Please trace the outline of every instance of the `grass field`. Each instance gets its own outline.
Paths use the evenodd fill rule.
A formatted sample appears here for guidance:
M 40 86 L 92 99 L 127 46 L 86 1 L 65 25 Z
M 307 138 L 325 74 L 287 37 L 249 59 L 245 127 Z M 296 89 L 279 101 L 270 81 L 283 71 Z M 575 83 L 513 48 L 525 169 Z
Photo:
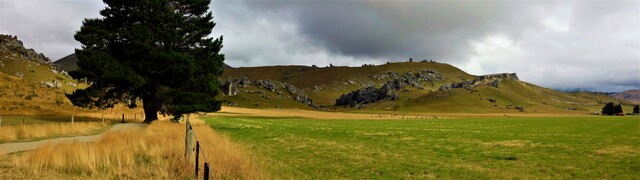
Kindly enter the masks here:
M 184 157 L 185 125 L 164 121 L 138 128 L 132 128 L 108 132 L 95 142 L 85 143 L 73 141 L 47 144 L 35 150 L 4 155 L 0 155 L 0 179 L 140 179 L 194 179 L 194 165 L 186 162 Z M 243 148 L 237 146 L 226 137 L 218 134 L 200 121 L 200 123 L 194 123 L 194 130 L 201 143 L 202 152 L 206 157 L 212 168 L 211 177 L 215 179 L 265 179 L 265 175 L 253 164 L 252 156 L 244 153 Z M 200 156 L 200 167 L 203 168 L 204 157 Z M 198 179 L 202 179 L 202 168 Z
M 269 173 L 279 178 L 320 178 L 324 179 L 345 178 L 359 179 L 416 178 L 445 178 L 486 179 L 491 178 L 560 179 L 591 179 L 595 178 L 618 179 L 634 179 L 640 170 L 640 117 L 595 117 L 551 118 L 470 118 L 428 120 L 321 120 L 297 118 L 233 117 L 210 117 L 205 120 L 218 132 L 230 135 L 233 140 L 240 143 L 258 155 L 263 157 L 260 161 Z

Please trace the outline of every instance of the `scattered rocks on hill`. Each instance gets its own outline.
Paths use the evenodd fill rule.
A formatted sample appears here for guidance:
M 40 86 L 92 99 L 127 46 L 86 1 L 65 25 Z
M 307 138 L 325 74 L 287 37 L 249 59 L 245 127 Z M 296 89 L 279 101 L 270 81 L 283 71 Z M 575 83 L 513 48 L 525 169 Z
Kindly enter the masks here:
M 292 95 L 293 95 L 293 99 L 298 102 L 306 104 L 312 104 L 313 101 L 305 94 L 303 90 L 299 89 L 296 87 L 292 85 L 288 84 L 285 83 L 284 86 L 287 91 Z
M 53 80 L 52 82 L 56 89 L 57 88 L 61 88 L 62 87 L 62 83 L 57 80 Z
M 499 88 L 499 84 L 500 84 L 502 80 L 519 80 L 519 79 L 515 73 L 503 73 L 501 74 L 493 74 L 480 76 L 476 76 L 473 80 L 467 80 L 459 82 L 455 82 L 447 85 L 446 84 L 439 87 L 439 90 L 443 90 L 447 91 L 452 89 L 463 88 L 469 90 L 479 85 L 488 83 L 491 87 Z
M 434 71 L 429 69 L 430 70 L 422 70 L 415 73 L 411 71 L 407 72 L 403 75 L 399 75 L 399 73 L 390 71 L 380 74 L 369 74 L 369 78 L 376 80 L 390 79 L 393 80 L 399 80 L 402 85 L 407 85 L 415 87 L 419 89 L 424 89 L 422 82 L 430 82 L 431 86 L 434 86 L 434 81 L 443 81 L 446 79 L 439 73 Z
M 252 81 L 245 77 L 238 78 L 229 78 L 223 86 L 223 91 L 228 95 L 233 96 L 239 93 L 254 93 L 265 94 L 261 91 L 251 91 L 239 90 L 239 88 L 245 88 L 249 85 L 251 85 L 274 92 L 275 92 L 279 95 L 284 95 L 283 91 L 287 91 L 289 95 L 285 96 L 297 102 L 309 105 L 313 107 L 313 100 L 307 96 L 304 91 L 298 88 L 293 85 L 272 80 L 267 79 L 261 80 L 256 80 Z M 261 95 L 260 98 L 265 99 L 271 99 L 271 97 L 265 95 Z
M 75 84 L 71 82 L 68 82 L 66 83 L 68 86 L 77 87 L 77 84 Z
M 401 97 L 395 92 L 409 86 L 419 89 L 424 89 L 422 82 L 430 82 L 433 87 L 434 81 L 444 81 L 445 78 L 438 73 L 432 70 L 422 70 L 415 73 L 411 71 L 407 72 L 402 75 L 396 72 L 389 71 L 381 74 L 371 74 L 368 76 L 372 79 L 377 80 L 389 79 L 380 88 L 376 88 L 372 86 L 369 86 L 346 94 L 342 94 L 336 101 L 336 105 L 348 105 L 354 108 L 361 108 L 365 106 L 365 104 L 376 102 L 388 98 L 395 101 Z
M 274 92 L 281 87 L 283 87 L 283 84 L 277 81 L 273 81 L 268 79 L 264 80 L 257 80 L 252 82 L 253 85 L 262 88 L 269 90 L 273 92 Z

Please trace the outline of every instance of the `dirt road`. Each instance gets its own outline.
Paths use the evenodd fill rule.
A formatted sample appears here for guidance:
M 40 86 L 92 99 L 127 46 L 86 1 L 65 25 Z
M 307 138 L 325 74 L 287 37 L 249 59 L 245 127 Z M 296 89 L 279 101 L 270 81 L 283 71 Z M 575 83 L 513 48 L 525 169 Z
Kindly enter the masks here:
M 26 142 L 6 143 L 0 144 L 0 155 L 5 154 L 16 152 L 31 150 L 36 149 L 41 146 L 47 143 L 51 143 L 67 141 L 91 142 L 100 138 L 104 133 L 96 135 L 80 136 L 68 137 L 48 139 L 38 141 Z M 116 131 L 121 130 L 127 128 L 139 128 L 147 125 L 140 123 L 127 123 L 125 124 L 117 124 L 115 125 L 105 132 L 110 131 Z

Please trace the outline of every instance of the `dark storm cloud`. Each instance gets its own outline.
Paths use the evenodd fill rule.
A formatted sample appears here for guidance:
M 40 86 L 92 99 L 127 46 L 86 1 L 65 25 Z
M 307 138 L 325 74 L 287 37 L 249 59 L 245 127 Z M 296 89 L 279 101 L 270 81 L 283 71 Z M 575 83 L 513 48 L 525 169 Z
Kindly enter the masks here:
M 234 52 L 228 62 L 243 65 L 293 64 L 319 64 L 359 65 L 364 62 L 383 63 L 387 61 L 403 61 L 411 57 L 415 59 L 432 59 L 453 64 L 470 73 L 479 74 L 506 72 L 517 72 L 523 80 L 558 89 L 587 89 L 607 91 L 617 91 L 633 88 L 640 88 L 640 36 L 640 3 L 633 1 L 540 1 L 536 2 L 500 1 L 469 2 L 461 1 L 448 2 L 442 1 L 346 1 L 322 1 L 234 2 L 222 1 L 212 8 L 221 22 L 233 22 L 233 29 L 221 27 L 222 34 L 238 31 L 241 36 L 259 35 L 237 46 L 226 46 L 227 50 Z M 272 59 L 261 59 L 262 55 L 255 56 L 257 52 L 264 52 Z M 283 23 L 290 27 L 287 31 L 277 30 Z M 268 22 L 263 26 L 255 28 L 255 22 Z M 226 14 L 229 9 L 234 9 L 237 13 L 232 15 Z
M 224 35 L 224 47 L 222 51 L 226 56 L 226 63 L 235 66 L 288 65 L 296 64 L 325 66 L 331 64 L 356 66 L 366 63 L 382 64 L 388 61 L 405 61 L 410 57 L 416 60 L 431 59 L 452 64 L 470 73 L 479 74 L 506 72 L 516 72 L 522 80 L 553 88 L 564 89 L 588 89 L 606 91 L 617 91 L 640 87 L 640 1 L 634 1 L 228 1 L 213 1 L 211 6 L 216 24 L 213 37 Z M 70 53 L 80 45 L 73 38 L 73 33 L 79 29 L 82 19 L 86 17 L 95 17 L 103 5 L 100 1 L 86 1 L 58 0 L 44 1 L 0 0 L 0 33 L 16 34 L 29 46 L 55 59 Z

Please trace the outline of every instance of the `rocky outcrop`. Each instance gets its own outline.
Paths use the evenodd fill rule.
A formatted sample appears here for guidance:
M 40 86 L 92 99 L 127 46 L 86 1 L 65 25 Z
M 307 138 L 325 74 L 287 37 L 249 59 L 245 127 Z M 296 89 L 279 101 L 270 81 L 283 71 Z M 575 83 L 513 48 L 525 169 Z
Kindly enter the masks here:
M 299 89 L 293 85 L 287 84 L 285 82 L 284 87 L 293 97 L 293 101 L 294 100 L 298 102 L 310 105 L 313 103 L 312 99 L 308 98 L 308 97 L 303 90 Z
M 399 97 L 395 92 L 401 89 L 403 85 L 402 81 L 398 79 L 390 79 L 378 89 L 372 86 L 360 89 L 346 94 L 342 94 L 336 101 L 335 105 L 348 105 L 351 107 L 362 108 L 366 104 L 376 102 L 384 99 L 389 98 L 396 101 Z
M 402 75 L 396 72 L 391 72 L 391 71 L 380 74 L 369 74 L 369 78 L 376 80 L 382 80 L 386 79 L 397 80 L 401 83 L 402 87 L 406 85 L 415 87 L 419 89 L 423 89 L 423 82 L 428 82 L 432 87 L 436 81 L 444 81 L 445 79 L 441 74 L 435 71 L 428 69 L 430 70 L 422 70 L 418 72 L 414 72 L 410 71 Z
M 428 82 L 433 86 L 435 81 L 444 81 L 445 78 L 438 72 L 431 70 L 422 70 L 418 72 L 409 71 L 401 75 L 399 73 L 390 71 L 379 74 L 370 74 L 369 77 L 375 80 L 381 80 L 388 79 L 379 89 L 371 86 L 356 90 L 346 94 L 342 94 L 336 101 L 335 105 L 348 105 L 355 108 L 363 108 L 366 104 L 376 102 L 388 98 L 392 100 L 396 100 L 400 98 L 396 92 L 408 86 L 417 88 L 418 89 L 424 89 L 423 84 L 424 82 Z
M 362 104 L 366 104 L 375 102 L 384 99 L 385 96 L 379 91 L 381 90 L 374 88 L 376 87 L 371 86 L 366 88 L 361 89 L 345 94 L 341 95 L 336 101 L 335 105 L 348 105 L 351 107 L 357 107 L 355 106 L 361 107 Z
M 269 90 L 273 92 L 274 92 L 278 89 L 282 88 L 284 85 L 284 84 L 277 81 L 269 80 L 270 79 L 267 79 L 263 80 L 256 80 L 252 82 L 252 85 L 257 86 L 261 88 Z
M 518 76 L 514 73 L 503 73 L 501 74 L 493 74 L 480 76 L 476 76 L 473 80 L 467 80 L 459 82 L 455 82 L 450 84 L 446 84 L 439 87 L 439 90 L 442 90 L 447 91 L 453 89 L 462 88 L 467 89 L 471 89 L 478 86 L 478 85 L 487 84 L 498 89 L 501 82 L 501 81 L 506 80 L 519 80 Z
M 18 40 L 16 36 L 6 35 L 0 34 L 0 52 L 11 52 L 17 54 L 21 56 L 25 59 L 29 60 L 38 64 L 51 64 L 51 60 L 47 57 L 44 54 L 35 52 L 35 50 L 30 48 L 28 49 L 23 46 L 23 42 L 19 40 Z
M 229 96 L 233 96 L 237 95 L 238 91 L 238 89 L 237 85 L 234 81 L 228 80 L 227 80 L 223 86 L 223 91 L 225 95 Z
M 238 92 L 249 93 L 257 92 L 262 93 L 264 92 L 260 91 L 251 91 L 239 90 L 239 88 L 244 88 L 251 85 L 273 92 L 275 92 L 279 95 L 283 95 L 284 91 L 288 92 L 287 98 L 288 97 L 297 102 L 309 105 L 313 107 L 313 100 L 302 90 L 298 88 L 293 85 L 272 80 L 267 79 L 261 80 L 256 80 L 252 81 L 245 77 L 238 78 L 230 78 L 224 83 L 223 88 L 224 93 L 230 96 L 234 96 L 238 94 Z M 271 99 L 267 96 L 261 96 L 262 99 Z
M 476 78 L 477 81 L 481 81 L 496 80 L 519 80 L 519 79 L 516 73 L 500 73 L 496 74 L 493 74 L 478 76 Z

